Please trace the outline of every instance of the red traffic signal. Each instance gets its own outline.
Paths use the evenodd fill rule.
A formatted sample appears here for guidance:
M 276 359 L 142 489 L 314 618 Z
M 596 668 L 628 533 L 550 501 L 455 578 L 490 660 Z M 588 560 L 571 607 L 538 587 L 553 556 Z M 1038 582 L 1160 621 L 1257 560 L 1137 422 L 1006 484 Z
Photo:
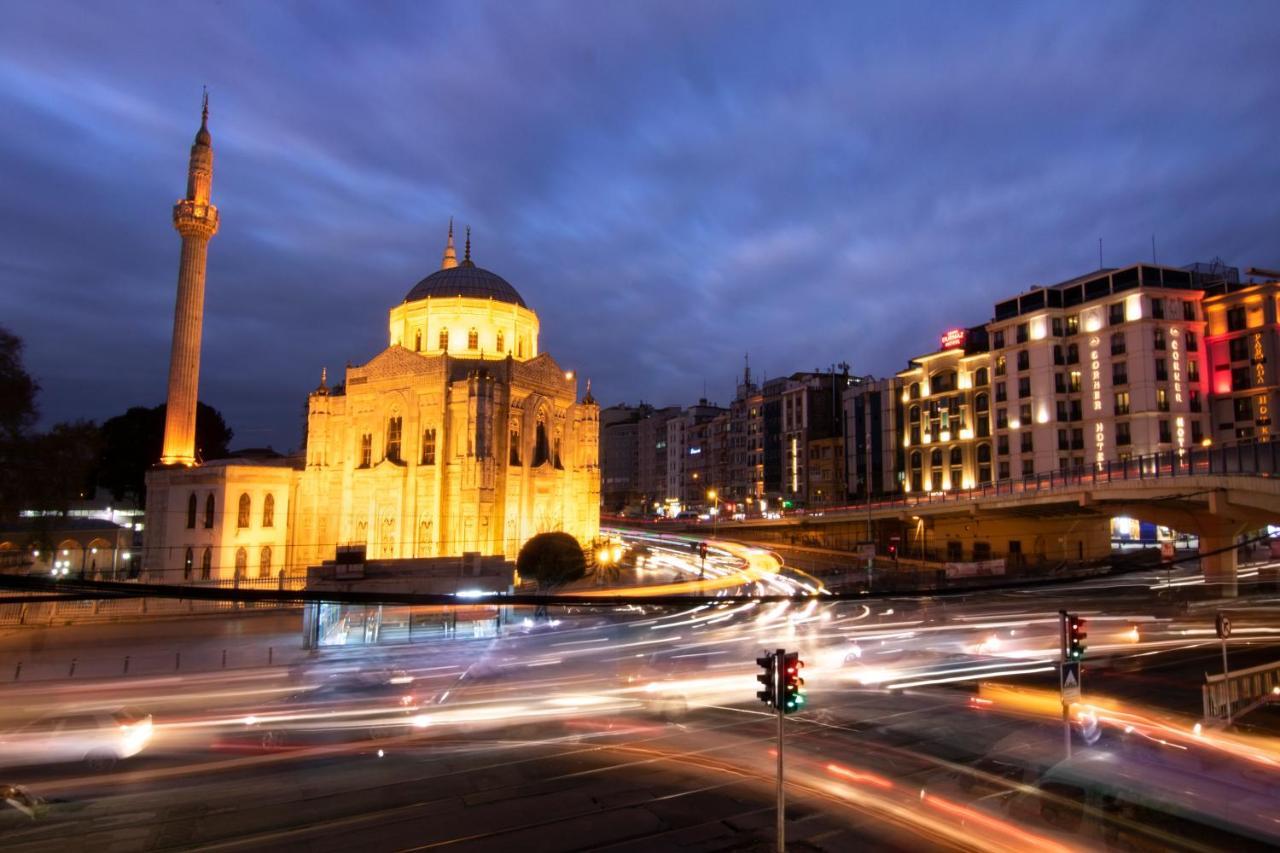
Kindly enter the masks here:
M 1078 661 L 1082 659 L 1087 648 L 1086 640 L 1088 635 L 1085 629 L 1087 622 L 1078 615 L 1067 613 L 1066 618 L 1066 657 L 1068 661 Z
M 801 710 L 807 700 L 804 680 L 799 674 L 804 665 L 797 652 L 784 654 L 782 680 L 783 684 L 782 709 L 784 713 L 792 713 Z

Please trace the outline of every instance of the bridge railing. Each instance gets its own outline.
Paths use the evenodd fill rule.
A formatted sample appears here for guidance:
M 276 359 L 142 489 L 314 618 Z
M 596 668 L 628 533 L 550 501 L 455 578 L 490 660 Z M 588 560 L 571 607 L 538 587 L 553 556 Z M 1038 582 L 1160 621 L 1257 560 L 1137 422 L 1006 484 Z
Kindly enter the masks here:
M 967 488 L 925 491 L 871 501 L 871 509 L 911 507 L 943 503 L 969 502 L 980 498 L 1040 493 L 1072 488 L 1118 483 L 1204 475 L 1280 476 L 1280 438 L 1266 442 L 1242 443 L 1228 446 L 1186 448 L 1067 468 L 996 481 Z M 793 511 L 795 515 L 821 516 L 830 513 L 867 511 L 867 502 L 848 505 L 817 507 Z

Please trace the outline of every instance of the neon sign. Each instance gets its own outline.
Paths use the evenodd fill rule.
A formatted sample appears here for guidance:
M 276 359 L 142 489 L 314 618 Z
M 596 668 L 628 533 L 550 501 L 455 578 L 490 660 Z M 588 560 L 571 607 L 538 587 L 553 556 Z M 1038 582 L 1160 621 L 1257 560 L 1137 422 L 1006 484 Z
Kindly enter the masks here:
M 1169 331 L 1170 339 L 1169 343 L 1171 355 L 1172 377 L 1175 403 L 1182 403 L 1183 399 L 1182 372 L 1182 367 L 1179 334 L 1180 330 L 1175 327 L 1170 327 Z
M 1102 411 L 1101 371 L 1100 366 L 1099 351 L 1100 339 L 1097 335 L 1089 338 L 1090 354 L 1090 364 L 1092 387 L 1092 410 L 1097 411 Z
M 958 348 L 964 346 L 967 336 L 967 330 L 962 328 L 955 328 L 947 331 L 942 334 L 940 340 L 942 349 L 949 349 Z

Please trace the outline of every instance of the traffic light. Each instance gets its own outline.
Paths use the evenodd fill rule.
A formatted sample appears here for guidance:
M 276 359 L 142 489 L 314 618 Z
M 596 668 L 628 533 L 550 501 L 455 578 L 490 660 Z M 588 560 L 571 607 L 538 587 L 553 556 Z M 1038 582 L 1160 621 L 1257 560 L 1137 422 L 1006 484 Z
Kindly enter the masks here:
M 1086 641 L 1088 635 L 1085 630 L 1087 622 L 1076 614 L 1067 613 L 1066 618 L 1066 660 L 1071 661 L 1082 661 L 1087 646 Z
M 707 556 L 708 550 L 706 543 L 700 543 L 698 551 L 701 559 L 705 560 Z
M 774 653 L 767 653 L 763 656 L 757 658 L 757 663 L 764 671 L 756 679 L 764 685 L 764 689 L 757 691 L 757 697 L 771 708 L 777 708 L 776 687 L 776 657 Z
M 804 687 L 805 681 L 799 674 L 804 665 L 797 652 L 791 652 L 784 655 L 784 667 L 782 676 L 783 690 L 783 713 L 793 713 L 802 709 L 806 701 L 806 691 Z

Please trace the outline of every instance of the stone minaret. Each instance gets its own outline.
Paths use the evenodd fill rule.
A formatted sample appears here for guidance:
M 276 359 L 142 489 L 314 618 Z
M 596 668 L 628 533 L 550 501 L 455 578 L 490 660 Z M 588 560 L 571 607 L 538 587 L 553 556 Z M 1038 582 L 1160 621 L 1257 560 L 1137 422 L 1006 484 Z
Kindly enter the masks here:
M 174 205 L 173 224 L 181 236 L 182 242 L 169 376 L 165 428 L 161 465 L 195 465 L 195 432 L 207 251 L 209 240 L 216 233 L 219 223 L 217 208 L 210 203 L 213 155 L 210 135 L 207 128 L 208 98 L 205 94 L 201 125 L 191 149 L 186 196 Z

